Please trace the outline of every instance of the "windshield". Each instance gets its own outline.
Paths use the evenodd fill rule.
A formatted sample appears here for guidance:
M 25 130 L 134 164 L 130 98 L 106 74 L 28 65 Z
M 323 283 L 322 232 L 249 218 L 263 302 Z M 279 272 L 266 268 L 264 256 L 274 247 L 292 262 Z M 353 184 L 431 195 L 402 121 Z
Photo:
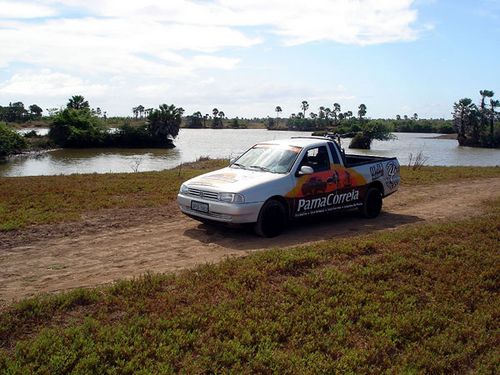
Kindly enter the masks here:
M 231 167 L 262 171 L 274 173 L 287 173 L 291 168 L 302 148 L 289 146 L 266 144 L 259 144 L 250 149 L 238 158 L 235 162 L 231 164 Z

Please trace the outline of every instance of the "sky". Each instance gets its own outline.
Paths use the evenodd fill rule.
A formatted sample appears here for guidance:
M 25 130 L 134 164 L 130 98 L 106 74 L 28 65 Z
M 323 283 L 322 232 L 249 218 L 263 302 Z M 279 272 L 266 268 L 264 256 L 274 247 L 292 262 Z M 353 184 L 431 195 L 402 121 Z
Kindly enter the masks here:
M 183 107 L 188 115 L 194 112 L 211 113 L 214 107 L 225 112 L 227 117 L 275 117 L 275 106 L 281 106 L 283 118 L 300 111 L 300 103 L 306 99 L 315 113 L 320 106 L 332 108 L 337 101 L 345 111 L 357 112 L 358 104 L 365 103 L 370 118 L 390 118 L 417 113 L 420 118 L 450 118 L 454 102 L 466 96 L 478 102 L 480 89 L 494 90 L 500 98 L 500 0 L 204 0 L 146 0 L 136 1 L 114 0 L 0 0 L 0 106 L 21 100 L 25 105 L 36 104 L 44 109 L 64 106 L 71 95 L 83 95 L 94 109 L 99 107 L 110 116 L 132 116 L 132 108 L 141 105 L 150 108 L 165 103 Z

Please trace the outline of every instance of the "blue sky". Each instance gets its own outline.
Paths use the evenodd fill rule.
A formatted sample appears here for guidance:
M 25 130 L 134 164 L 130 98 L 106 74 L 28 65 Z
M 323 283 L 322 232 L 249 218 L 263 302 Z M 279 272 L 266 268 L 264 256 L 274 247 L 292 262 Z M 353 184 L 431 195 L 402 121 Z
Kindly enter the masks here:
M 83 94 L 93 107 L 100 107 L 111 115 L 131 115 L 131 108 L 140 104 L 150 108 L 165 103 L 182 106 L 188 115 L 198 110 L 209 114 L 215 106 L 231 117 L 275 116 L 274 109 L 279 104 L 283 109 L 282 117 L 299 111 L 301 100 L 307 100 L 314 112 L 321 105 L 331 108 L 334 102 L 340 103 L 343 109 L 355 112 L 360 102 L 368 106 L 368 116 L 375 118 L 417 113 L 420 117 L 449 118 L 453 102 L 463 97 L 470 97 L 477 101 L 480 89 L 492 89 L 500 98 L 500 0 L 453 1 L 423 0 L 316 0 L 305 2 L 290 0 L 172 0 L 166 1 L 78 0 L 0 1 L 0 106 L 13 101 L 22 101 L 27 105 L 35 103 L 44 108 L 64 106 L 70 95 Z

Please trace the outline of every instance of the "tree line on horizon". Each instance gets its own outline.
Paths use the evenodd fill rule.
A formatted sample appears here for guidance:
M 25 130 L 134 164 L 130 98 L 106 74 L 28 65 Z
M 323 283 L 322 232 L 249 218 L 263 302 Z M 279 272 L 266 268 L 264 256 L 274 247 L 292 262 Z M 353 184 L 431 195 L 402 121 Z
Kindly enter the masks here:
M 73 95 L 68 101 L 65 108 L 47 108 L 48 116 L 43 116 L 43 109 L 34 103 L 26 109 L 22 102 L 13 102 L 6 106 L 0 106 L 0 121 L 18 123 L 42 119 L 50 125 L 49 139 L 51 143 L 61 147 L 174 147 L 173 140 L 177 135 L 181 124 L 188 128 L 246 128 L 245 119 L 234 118 L 229 120 L 223 111 L 215 107 L 212 111 L 212 115 L 196 111 L 192 115 L 184 116 L 184 108 L 163 104 L 156 109 L 139 105 L 131 109 L 136 121 L 132 123 L 130 118 L 117 117 L 113 119 L 124 122 L 116 126 L 118 131 L 110 132 L 107 113 L 99 108 L 92 108 L 82 95 Z M 479 147 L 500 147 L 499 114 L 496 110 L 500 105 L 499 101 L 493 98 L 495 93 L 490 90 L 480 90 L 481 99 L 478 105 L 474 104 L 470 98 L 463 98 L 453 105 L 453 120 L 435 119 L 419 119 L 417 112 L 410 117 L 397 115 L 395 119 L 371 119 L 367 117 L 367 106 L 361 102 L 355 114 L 351 110 L 343 111 L 340 103 L 334 103 L 332 107 L 320 106 L 317 113 L 309 110 L 309 103 L 305 100 L 301 101 L 298 113 L 293 113 L 286 119 L 280 119 L 281 106 L 275 106 L 276 118 L 256 119 L 272 130 L 288 130 L 311 131 L 317 134 L 335 133 L 341 136 L 353 138 L 350 147 L 355 148 L 369 148 L 374 139 L 384 140 L 391 139 L 391 132 L 428 132 L 451 133 L 457 131 L 459 145 Z M 7 126 L 0 123 L 0 157 L 21 151 L 27 147 L 26 141 L 18 134 Z

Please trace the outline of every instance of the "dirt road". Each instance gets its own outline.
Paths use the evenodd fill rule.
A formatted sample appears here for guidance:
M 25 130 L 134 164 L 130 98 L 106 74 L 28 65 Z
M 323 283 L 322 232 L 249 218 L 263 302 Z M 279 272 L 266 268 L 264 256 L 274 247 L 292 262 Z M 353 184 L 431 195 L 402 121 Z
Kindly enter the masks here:
M 292 226 L 280 237 L 267 239 L 257 237 L 249 230 L 222 228 L 203 225 L 180 214 L 174 204 L 157 209 L 112 210 L 90 215 L 82 222 L 38 227 L 18 232 L 3 233 L 0 238 L 0 306 L 40 292 L 55 292 L 75 288 L 110 283 L 117 279 L 138 276 L 146 271 L 163 272 L 175 271 L 208 262 L 216 262 L 227 257 L 237 257 L 268 248 L 290 246 L 337 237 L 369 233 L 373 231 L 386 230 L 417 222 L 468 217 L 481 214 L 482 201 L 498 197 L 500 189 L 500 178 L 467 181 L 467 192 L 464 196 L 464 182 L 404 188 L 384 201 L 384 212 L 377 219 L 367 220 L 351 214 L 325 219 L 320 222 L 301 222 Z

